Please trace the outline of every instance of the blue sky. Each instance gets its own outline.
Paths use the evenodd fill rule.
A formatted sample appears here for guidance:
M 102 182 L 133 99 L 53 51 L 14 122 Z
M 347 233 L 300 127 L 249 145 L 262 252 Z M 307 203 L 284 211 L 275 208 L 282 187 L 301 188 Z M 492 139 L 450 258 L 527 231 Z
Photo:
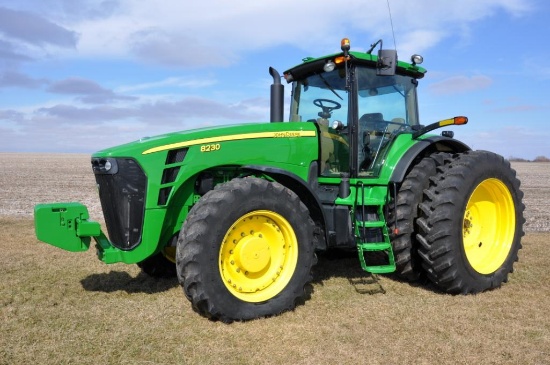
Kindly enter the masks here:
M 382 38 L 386 49 L 394 46 L 386 0 L 345 0 L 324 4 L 315 0 L 243 1 L 204 0 L 193 2 L 177 0 L 138 1 L 134 0 L 0 0 L 0 152 L 70 152 L 87 153 L 152 135 L 204 126 L 269 121 L 269 65 L 281 72 L 301 62 L 301 58 L 338 52 L 341 38 L 350 37 L 352 50 L 365 51 L 371 43 Z M 487 149 L 504 155 L 531 159 L 543 155 L 550 157 L 549 92 L 550 76 L 549 17 L 550 3 L 543 0 L 468 0 L 454 1 L 428 0 L 390 0 L 397 49 L 400 59 L 407 61 L 412 53 L 423 54 L 428 73 L 419 86 L 420 122 L 427 124 L 456 115 L 467 115 L 470 121 L 466 126 L 454 127 L 455 136 L 475 149 Z

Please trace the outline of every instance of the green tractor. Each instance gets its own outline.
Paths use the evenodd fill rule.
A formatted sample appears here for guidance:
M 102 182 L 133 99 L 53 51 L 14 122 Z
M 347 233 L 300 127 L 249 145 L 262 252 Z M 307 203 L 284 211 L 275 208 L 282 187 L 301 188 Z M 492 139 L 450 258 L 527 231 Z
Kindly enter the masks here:
M 318 58 L 305 58 L 302 63 L 284 72 L 283 78 L 292 86 L 289 122 L 283 122 L 284 92 L 280 74 L 271 67 L 271 123 L 223 126 L 170 133 L 103 150 L 92 155 L 92 169 L 96 179 L 108 234 L 103 233 L 98 222 L 91 221 L 86 207 L 78 202 L 43 204 L 35 206 L 35 223 L 37 239 L 69 251 L 86 251 L 93 236 L 99 259 L 106 263 L 137 264 L 147 274 L 158 277 L 176 275 L 195 311 L 209 318 L 229 322 L 279 314 L 306 300 L 318 251 L 334 252 L 333 248 L 357 250 L 360 266 L 370 274 L 391 273 L 406 281 L 427 280 L 446 293 L 476 293 L 501 286 L 513 269 L 523 234 L 523 194 L 514 170 L 504 158 L 488 151 L 473 151 L 447 130 L 438 135 L 429 133 L 437 128 L 468 123 L 466 117 L 455 117 L 424 126 L 419 122 L 416 87 L 427 70 L 419 66 L 423 58 L 414 54 L 410 63 L 398 61 L 396 51 L 383 49 L 379 40 L 366 52 L 351 52 L 348 38 L 342 40 L 340 53 Z M 380 44 L 376 56 L 371 52 Z

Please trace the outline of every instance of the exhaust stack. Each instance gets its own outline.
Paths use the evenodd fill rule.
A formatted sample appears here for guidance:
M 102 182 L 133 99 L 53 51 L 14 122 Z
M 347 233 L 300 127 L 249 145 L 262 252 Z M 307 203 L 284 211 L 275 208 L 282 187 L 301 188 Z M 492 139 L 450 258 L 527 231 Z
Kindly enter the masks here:
M 269 71 L 270 74 L 273 78 L 273 83 L 270 89 L 270 123 L 279 122 L 283 122 L 284 106 L 284 99 L 283 101 L 284 93 L 284 85 L 281 84 L 281 77 L 277 70 L 270 66 Z

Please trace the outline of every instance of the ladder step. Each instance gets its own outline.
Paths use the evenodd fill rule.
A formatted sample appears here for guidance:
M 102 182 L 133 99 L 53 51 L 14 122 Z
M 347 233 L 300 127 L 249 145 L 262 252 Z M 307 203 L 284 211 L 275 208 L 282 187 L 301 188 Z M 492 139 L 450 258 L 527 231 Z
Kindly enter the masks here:
M 382 251 L 391 250 L 392 247 L 390 243 L 384 242 L 372 242 L 368 243 L 359 243 L 357 244 L 358 248 L 362 251 Z
M 354 207 L 355 223 L 354 225 L 357 248 L 362 269 L 369 273 L 378 274 L 395 272 L 396 268 L 395 260 L 391 243 L 389 237 L 387 224 L 384 218 L 384 211 L 385 199 L 379 200 L 369 200 L 365 199 L 364 186 L 361 186 L 362 206 L 357 204 L 357 199 Z
M 386 242 L 376 242 L 372 243 L 358 243 L 357 245 L 360 262 L 361 266 L 364 271 L 376 274 L 388 273 L 392 273 L 396 270 L 396 266 L 392 248 L 391 244 Z M 364 254 L 366 252 L 387 252 L 387 263 L 383 264 L 371 265 L 367 264 Z
M 392 265 L 390 264 L 386 265 L 370 266 L 365 266 L 364 265 L 363 270 L 374 274 L 379 274 L 390 273 L 394 272 L 396 268 L 395 264 Z
M 386 222 L 382 221 L 356 221 L 357 226 L 363 228 L 363 227 L 368 228 L 380 228 L 385 226 L 386 224 Z

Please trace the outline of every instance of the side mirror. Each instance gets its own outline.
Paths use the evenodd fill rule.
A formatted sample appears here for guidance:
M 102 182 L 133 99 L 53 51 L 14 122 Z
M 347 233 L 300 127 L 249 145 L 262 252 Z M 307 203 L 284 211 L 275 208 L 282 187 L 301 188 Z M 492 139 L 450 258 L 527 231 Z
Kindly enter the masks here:
M 380 49 L 378 52 L 377 75 L 382 76 L 391 76 L 395 75 L 397 60 L 397 54 L 396 50 L 390 50 Z

